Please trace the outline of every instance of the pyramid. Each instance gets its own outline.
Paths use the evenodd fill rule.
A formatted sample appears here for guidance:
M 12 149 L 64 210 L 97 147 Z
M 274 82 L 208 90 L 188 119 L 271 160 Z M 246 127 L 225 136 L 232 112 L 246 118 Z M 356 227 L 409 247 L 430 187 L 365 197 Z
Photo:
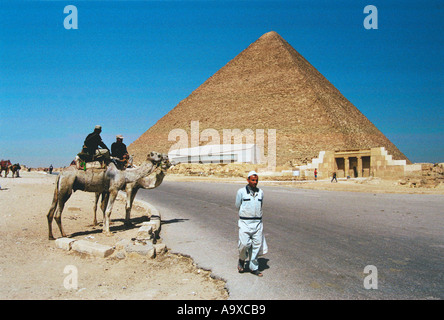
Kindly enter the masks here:
M 199 132 L 209 128 L 217 130 L 222 138 L 224 129 L 256 130 L 263 129 L 265 134 L 265 153 L 267 153 L 268 129 L 276 129 L 276 162 L 278 166 L 287 164 L 291 161 L 300 164 L 317 156 L 321 150 L 337 150 L 366 149 L 374 147 L 385 147 L 394 159 L 410 161 L 350 102 L 300 54 L 278 34 L 273 31 L 265 34 L 249 46 L 207 80 L 131 144 L 128 149 L 135 157 L 136 162 L 144 159 L 147 153 L 152 150 L 167 153 L 176 142 L 167 140 L 172 129 L 184 129 L 188 134 L 189 141 L 191 136 L 191 121 L 199 121 Z M 204 140 L 200 145 L 209 144 Z M 223 143 L 215 140 L 214 144 Z

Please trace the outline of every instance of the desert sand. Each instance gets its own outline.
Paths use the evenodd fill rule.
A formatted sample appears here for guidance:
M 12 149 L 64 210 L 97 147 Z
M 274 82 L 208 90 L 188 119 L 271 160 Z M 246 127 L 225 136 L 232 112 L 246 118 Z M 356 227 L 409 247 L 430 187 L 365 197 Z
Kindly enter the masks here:
M 191 258 L 167 252 L 154 258 L 148 258 L 135 253 L 128 254 L 123 258 L 114 254 L 106 258 L 102 258 L 57 248 L 54 241 L 48 240 L 48 235 L 46 215 L 52 201 L 56 177 L 42 172 L 20 172 L 21 178 L 0 177 L 0 299 L 64 299 L 96 299 L 199 300 L 228 299 L 224 281 L 216 277 L 209 271 L 198 268 Z M 123 198 L 116 202 L 112 216 L 111 237 L 107 237 L 102 234 L 101 226 L 92 227 L 94 194 L 78 191 L 71 196 L 65 207 L 62 218 L 65 231 L 72 238 L 112 245 L 121 239 L 130 239 L 135 236 L 142 222 L 148 219 L 146 210 L 139 206 L 134 207 L 132 214 L 134 225 L 131 229 L 123 227 L 123 219 L 125 214 Z M 64 288 L 72 274 L 72 265 L 78 271 L 78 288 Z M 54 237 L 61 237 L 57 225 L 53 222 Z M 99 209 L 97 220 L 101 221 L 102 214 Z

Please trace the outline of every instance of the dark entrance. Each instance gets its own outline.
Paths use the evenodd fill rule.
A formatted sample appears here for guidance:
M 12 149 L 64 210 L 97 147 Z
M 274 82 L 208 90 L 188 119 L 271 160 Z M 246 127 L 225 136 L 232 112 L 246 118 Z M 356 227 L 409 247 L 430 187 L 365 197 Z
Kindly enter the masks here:
M 337 177 L 345 177 L 345 163 L 344 158 L 335 158 L 336 165 L 336 169 Z
M 362 176 L 365 177 L 369 177 L 370 175 L 370 156 L 363 156 L 362 159 Z
M 357 157 L 350 157 L 349 160 L 349 171 L 348 175 L 355 178 L 358 177 L 358 161 Z

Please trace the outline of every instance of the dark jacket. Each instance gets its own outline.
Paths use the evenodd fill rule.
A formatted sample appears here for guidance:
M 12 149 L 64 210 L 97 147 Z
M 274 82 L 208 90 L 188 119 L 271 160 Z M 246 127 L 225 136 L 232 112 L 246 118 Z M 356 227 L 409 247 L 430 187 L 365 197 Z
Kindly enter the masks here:
M 124 155 L 128 153 L 126 146 L 123 142 L 114 142 L 111 146 L 111 155 L 114 157 L 116 157 L 122 160 Z
M 94 131 L 87 136 L 84 142 L 85 148 L 86 146 L 86 152 L 90 155 L 94 155 L 99 146 L 102 148 L 109 150 L 107 146 L 104 144 L 102 140 L 99 132 Z

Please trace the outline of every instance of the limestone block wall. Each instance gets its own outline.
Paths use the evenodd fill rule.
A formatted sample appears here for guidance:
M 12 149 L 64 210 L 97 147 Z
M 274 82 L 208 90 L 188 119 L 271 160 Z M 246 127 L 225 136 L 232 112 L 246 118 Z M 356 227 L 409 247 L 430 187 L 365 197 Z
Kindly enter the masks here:
M 384 178 L 397 178 L 404 177 L 405 173 L 406 164 L 406 160 L 393 160 L 391 155 L 388 154 L 387 150 L 383 147 L 376 148 L 371 148 L 371 154 L 370 173 L 372 176 Z

